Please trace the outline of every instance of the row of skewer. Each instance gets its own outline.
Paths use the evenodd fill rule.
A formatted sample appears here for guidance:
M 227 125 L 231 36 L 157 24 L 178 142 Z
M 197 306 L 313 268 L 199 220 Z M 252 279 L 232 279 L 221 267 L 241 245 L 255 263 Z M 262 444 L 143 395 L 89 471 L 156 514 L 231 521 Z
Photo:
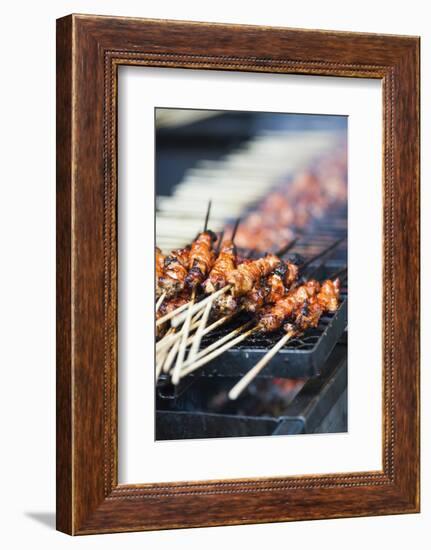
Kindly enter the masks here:
M 343 168 L 345 154 L 339 145 L 340 139 L 338 132 L 315 131 L 295 132 L 276 131 L 259 134 L 243 145 L 220 159 L 201 161 L 187 171 L 181 181 L 172 190 L 171 196 L 157 196 L 157 245 L 165 252 L 184 246 L 202 227 L 201 203 L 211 196 L 214 200 L 211 216 L 211 228 L 217 232 L 222 231 L 228 221 L 241 216 L 243 221 L 236 237 L 236 246 L 250 248 L 250 241 L 262 251 L 271 250 L 273 243 L 282 239 L 283 243 L 293 239 L 293 225 L 304 227 L 307 221 L 320 215 L 323 207 L 344 200 L 340 196 L 346 189 Z
M 319 254 L 305 261 L 296 255 L 285 257 L 295 244 L 296 240 L 289 243 L 275 254 L 270 253 L 258 258 L 240 255 L 235 245 L 235 237 L 239 224 L 237 220 L 229 239 L 223 233 L 217 236 L 208 227 L 211 203 L 209 203 L 203 231 L 198 234 L 191 244 L 181 249 L 174 250 L 166 256 L 156 248 L 156 381 L 163 372 L 175 386 L 185 377 L 258 332 L 272 333 L 284 329 L 284 334 L 279 340 L 265 355 L 229 392 L 230 399 L 236 399 L 249 384 L 291 339 L 318 325 L 321 316 L 338 308 L 340 296 L 340 277 L 345 270 L 322 282 L 312 278 L 304 279 L 304 272 L 310 264 L 334 250 L 344 239 L 337 240 Z M 245 322 L 211 344 L 201 349 L 201 343 L 204 336 L 231 321 L 241 313 L 246 313 Z

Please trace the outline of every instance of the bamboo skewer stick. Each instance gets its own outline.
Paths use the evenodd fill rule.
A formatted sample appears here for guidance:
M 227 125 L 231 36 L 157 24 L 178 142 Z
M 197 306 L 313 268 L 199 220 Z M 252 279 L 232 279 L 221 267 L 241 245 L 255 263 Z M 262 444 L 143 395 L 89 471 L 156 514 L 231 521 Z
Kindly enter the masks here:
M 175 331 L 175 329 L 171 327 L 161 339 L 157 342 L 156 343 L 156 352 L 158 352 L 163 348 L 176 336 Z
M 306 262 L 299 266 L 299 267 L 302 273 L 306 267 L 316 260 L 326 256 L 336 248 L 344 241 L 347 239 L 347 236 L 344 236 L 331 244 L 331 245 L 316 255 L 313 256 L 306 261 Z
M 211 308 L 212 308 L 213 301 L 211 299 L 207 304 L 192 342 L 192 345 L 187 359 L 191 361 L 194 359 L 199 350 L 200 344 L 203 334 L 203 332 L 206 326 Z
M 300 238 L 296 237 L 280 249 L 275 252 L 274 254 L 279 257 L 281 258 L 283 256 L 290 250 L 293 248 L 299 239 Z
M 236 234 L 240 223 L 241 219 L 242 218 L 238 217 L 233 228 L 231 238 L 232 243 L 236 242 L 235 241 Z
M 255 377 L 256 377 L 276 354 L 288 341 L 294 335 L 294 331 L 290 331 L 285 334 L 271 350 L 242 378 L 238 382 L 230 391 L 228 395 L 231 400 L 235 400 Z
M 161 344 L 160 348 L 156 352 L 160 352 L 166 347 L 166 354 L 162 363 L 162 372 L 167 373 L 170 369 L 178 352 L 182 336 L 181 331 L 167 335 L 155 345 Z M 202 336 L 204 336 L 232 318 L 237 313 L 235 312 L 222 317 L 210 325 L 207 326 L 202 332 Z M 193 317 L 190 329 L 191 331 L 199 326 L 199 319 L 204 312 L 201 310 Z M 220 345 L 220 340 L 200 352 L 197 356 L 198 359 L 213 349 Z M 187 339 L 187 345 L 191 344 L 196 336 L 194 334 Z M 183 363 L 183 367 L 189 363 L 189 359 L 186 360 L 188 361 Z M 156 380 L 159 378 L 156 375 Z
M 194 317 L 193 317 L 192 321 L 193 323 L 198 320 L 202 316 L 203 312 L 200 308 Z M 172 313 L 176 312 L 181 309 L 183 312 L 186 307 L 190 305 L 190 302 L 188 302 L 182 306 L 170 313 Z M 158 341 L 156 345 L 161 343 L 168 335 L 168 333 L 166 333 L 161 340 Z M 172 327 L 168 330 L 175 330 L 176 327 Z M 156 323 L 156 327 L 158 325 L 157 321 Z M 161 321 L 161 319 L 158 320 Z
M 203 336 L 217 328 L 233 317 L 238 313 L 235 310 L 234 312 L 226 315 L 213 322 L 212 324 L 205 328 L 203 332 Z
M 166 351 L 167 353 L 162 369 L 164 373 L 167 373 L 176 357 L 181 340 L 181 331 L 170 335 L 170 339 L 167 338 L 167 341 L 164 346 L 168 348 Z M 197 313 L 193 319 L 193 322 L 196 324 L 202 313 L 201 311 Z
M 315 268 L 308 272 L 307 273 L 307 279 L 311 279 L 315 274 L 319 272 L 320 269 L 324 268 L 326 261 L 327 260 L 324 260 L 318 264 Z
M 179 307 L 162 317 L 156 321 L 156 326 L 159 326 L 168 320 L 174 317 L 185 310 L 189 307 L 190 302 L 188 302 Z
M 157 352 L 172 344 L 172 342 L 176 340 L 178 337 L 178 333 L 173 331 L 175 330 L 174 329 L 170 329 L 166 335 L 160 340 L 156 343 L 156 352 Z M 172 330 L 173 332 L 170 331 Z
M 221 289 L 211 294 L 207 297 L 193 305 L 192 309 L 192 313 L 194 313 L 205 307 L 208 302 L 225 293 L 231 288 L 229 284 Z M 187 315 L 184 311 L 185 307 L 182 306 L 182 311 L 174 310 L 181 314 L 179 315 L 175 314 L 170 316 L 169 318 L 174 317 L 171 322 L 172 326 L 176 327 L 182 323 L 183 323 Z M 166 321 L 168 316 L 165 315 Z M 158 320 L 160 321 L 165 318 L 163 318 Z
M 337 278 L 341 278 L 343 279 L 347 274 L 348 267 L 346 266 L 345 266 L 333 274 L 331 274 L 331 279 L 334 280 Z
M 193 313 L 194 313 L 193 308 L 196 296 L 196 288 L 194 288 L 192 292 L 191 300 L 188 307 L 181 332 L 182 333 L 175 365 L 172 374 L 172 382 L 175 386 L 179 383 L 180 377 L 180 372 L 184 359 Z M 199 329 L 201 326 L 205 327 L 214 296 L 211 296 L 211 298 L 208 302 L 201 322 L 198 330 L 203 331 Z M 209 199 L 205 218 L 203 231 L 206 232 L 208 227 L 208 223 L 211 211 L 212 201 Z
M 203 331 L 202 336 L 206 335 L 207 334 L 234 317 L 238 312 L 233 312 L 233 313 L 226 315 L 215 321 L 210 325 L 207 326 Z M 188 344 L 192 343 L 194 336 L 191 336 L 188 341 Z M 195 328 L 198 326 L 196 322 L 191 328 Z
M 185 369 L 181 373 L 181 378 L 209 362 L 226 351 L 228 349 L 232 347 L 240 342 L 244 340 L 257 330 L 255 326 L 227 343 L 223 346 L 219 347 L 213 352 L 206 355 L 196 362 Z
M 195 288 L 192 294 L 192 299 L 190 303 L 187 311 L 187 315 L 183 326 L 181 331 L 182 335 L 175 365 L 173 370 L 172 377 L 172 382 L 175 386 L 179 383 L 180 377 L 180 372 L 183 362 L 186 349 L 193 309 L 194 302 L 195 298 Z
M 163 293 L 159 298 L 156 303 L 155 310 L 156 314 L 163 302 L 166 297 L 166 292 L 163 292 Z
M 181 331 L 177 332 L 173 332 L 164 336 L 160 341 L 156 343 L 156 350 L 158 351 L 162 349 L 167 346 L 169 347 L 172 346 L 175 341 L 181 337 Z M 232 318 L 238 312 L 233 312 L 233 313 L 226 315 L 215 321 L 210 325 L 209 325 L 202 331 L 202 337 L 215 329 Z M 200 310 L 193 318 L 191 323 L 190 332 L 199 327 L 199 320 L 204 312 L 203 310 Z M 194 334 L 187 339 L 187 345 L 192 343 L 195 336 Z M 172 327 L 170 330 L 175 331 Z
M 169 372 L 170 369 L 172 364 L 176 357 L 181 340 L 178 338 L 173 345 L 171 349 L 170 349 L 168 353 L 165 361 L 162 368 L 163 372 L 165 373 Z
M 240 333 L 252 323 L 250 321 L 233 330 L 220 339 L 214 342 L 196 354 L 196 356 L 192 359 L 188 357 L 186 361 L 183 364 L 183 368 L 186 367 L 193 366 L 196 360 L 207 355 L 214 350 L 217 349 L 224 344 Z
M 181 331 L 176 332 L 174 328 L 171 328 L 172 333 L 165 335 L 160 341 L 156 343 L 156 350 L 158 351 L 162 349 L 167 346 L 172 346 L 175 341 L 181 337 Z M 213 323 L 204 329 L 203 334 L 204 335 L 218 327 L 221 323 L 222 324 L 232 317 L 232 314 L 223 317 Z M 192 331 L 197 328 L 198 328 L 200 323 L 199 320 L 203 314 L 205 310 L 199 310 L 196 314 L 191 320 L 190 331 Z M 187 345 L 193 342 L 194 335 L 191 335 L 187 341 Z
M 215 329 L 232 318 L 233 316 L 237 314 L 237 311 L 232 313 L 224 316 L 217 320 L 213 323 L 209 325 L 203 330 L 202 335 L 203 336 L 207 334 Z M 196 335 L 193 335 L 188 338 L 187 345 L 188 345 L 192 343 L 195 336 Z M 198 327 L 198 323 L 196 322 L 191 326 L 190 330 L 191 330 Z M 196 319 L 202 313 L 202 309 L 196 316 L 194 319 Z
M 224 236 L 224 229 L 223 229 L 218 238 L 217 248 L 216 248 L 215 252 L 218 257 L 223 240 Z
M 204 225 L 203 232 L 206 232 L 208 227 L 208 223 L 210 215 L 211 210 L 212 202 L 213 201 L 209 200 L 206 215 Z

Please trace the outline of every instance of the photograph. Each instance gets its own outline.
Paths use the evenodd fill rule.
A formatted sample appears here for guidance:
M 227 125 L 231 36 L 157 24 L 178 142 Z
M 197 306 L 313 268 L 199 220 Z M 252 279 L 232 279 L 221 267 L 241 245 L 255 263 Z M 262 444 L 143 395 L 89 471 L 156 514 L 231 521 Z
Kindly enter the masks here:
M 155 107 L 155 440 L 199 439 L 348 432 L 347 374 L 348 220 L 348 115 L 187 109 Z
M 420 512 L 420 132 L 420 36 L 399 33 L 379 18 L 372 30 L 363 17 L 349 33 L 331 22 L 293 27 L 293 20 L 241 21 L 188 20 L 108 16 L 71 13 L 56 21 L 56 436 L 56 528 L 63 533 L 81 535 L 287 522 L 411 514 Z
M 431 29 L 428 4 L 422 1 L 304 2 L 217 2 L 158 0 L 58 0 L 54 2 L 6 2 L 2 7 L 3 71 L 1 127 L 3 131 L 0 300 L 2 316 L 1 542 L 4 550 L 177 550 L 265 550 L 270 543 L 300 550 L 363 550 L 381 545 L 392 550 L 422 550 L 430 547 L 431 503 L 431 397 L 431 261 L 431 164 L 424 152 L 431 150 Z

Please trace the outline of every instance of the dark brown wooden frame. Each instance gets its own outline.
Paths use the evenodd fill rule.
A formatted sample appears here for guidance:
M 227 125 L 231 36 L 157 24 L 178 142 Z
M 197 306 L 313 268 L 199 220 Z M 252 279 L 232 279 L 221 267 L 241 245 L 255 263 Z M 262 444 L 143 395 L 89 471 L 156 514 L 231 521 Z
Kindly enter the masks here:
M 70 534 L 78 534 L 296 520 L 418 512 L 419 501 L 419 37 L 409 37 L 186 22 L 72 15 L 57 21 L 57 529 Z M 307 74 L 381 79 L 383 84 L 384 138 L 383 186 L 384 200 L 383 409 L 383 470 L 327 475 L 136 485 L 118 485 L 117 477 L 116 220 L 116 114 L 117 66 L 132 65 L 272 73 Z

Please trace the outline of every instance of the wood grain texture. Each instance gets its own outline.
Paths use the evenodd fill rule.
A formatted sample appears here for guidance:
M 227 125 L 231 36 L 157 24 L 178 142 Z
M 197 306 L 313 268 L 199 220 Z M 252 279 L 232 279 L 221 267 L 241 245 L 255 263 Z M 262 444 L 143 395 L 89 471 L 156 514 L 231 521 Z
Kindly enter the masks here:
M 57 184 L 56 203 L 57 218 L 56 245 L 57 270 L 56 293 L 56 317 L 57 366 L 56 389 L 56 435 L 57 439 L 56 456 L 57 469 L 56 484 L 57 529 L 71 533 L 73 512 L 72 477 L 73 464 L 72 457 L 72 353 L 71 341 L 72 337 L 72 303 L 71 270 L 72 254 L 71 245 L 72 223 L 71 182 L 72 152 L 71 110 L 72 100 L 72 40 L 71 27 L 67 20 L 60 20 L 57 24 L 57 86 L 56 90 L 57 112 L 56 146 L 57 150 L 56 175 Z
M 73 534 L 264 522 L 414 512 L 419 511 L 419 47 L 419 38 L 262 27 L 87 16 L 69 16 L 58 21 L 57 94 L 57 274 L 57 525 L 59 530 Z M 117 68 L 121 64 L 147 66 L 376 78 L 383 81 L 384 123 L 384 193 L 383 414 L 383 471 L 340 474 L 198 482 L 118 486 L 117 469 L 117 246 L 116 221 L 117 177 Z

